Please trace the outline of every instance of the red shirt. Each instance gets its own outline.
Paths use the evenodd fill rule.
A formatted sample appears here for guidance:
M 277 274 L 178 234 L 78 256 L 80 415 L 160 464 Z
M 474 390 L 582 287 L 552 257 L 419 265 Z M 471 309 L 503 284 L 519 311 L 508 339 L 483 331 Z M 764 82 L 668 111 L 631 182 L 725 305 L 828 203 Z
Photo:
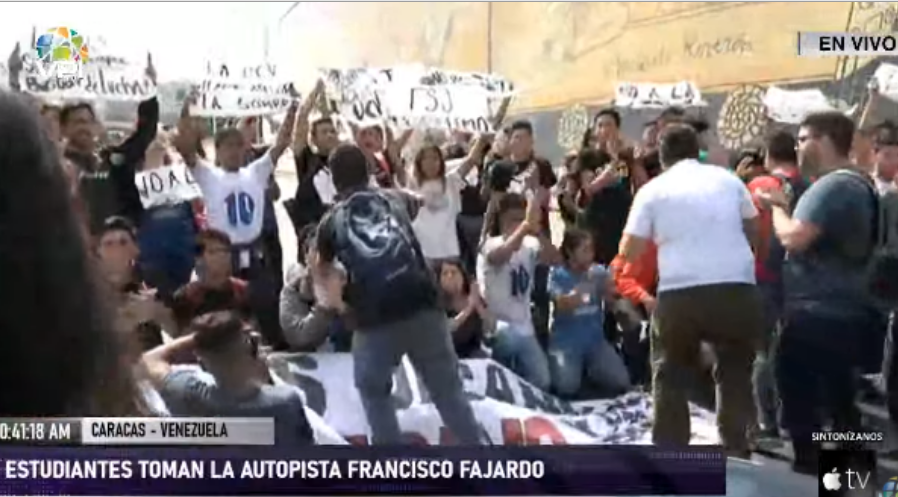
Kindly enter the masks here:
M 797 168 L 777 168 L 770 174 L 757 177 L 750 181 L 747 186 L 752 196 L 753 201 L 759 213 L 759 243 L 755 259 L 756 279 L 760 282 L 777 282 L 777 276 L 771 273 L 766 264 L 773 233 L 772 211 L 761 202 L 758 193 L 765 190 L 782 188 L 783 184 L 780 177 L 784 177 L 792 181 L 801 179 Z

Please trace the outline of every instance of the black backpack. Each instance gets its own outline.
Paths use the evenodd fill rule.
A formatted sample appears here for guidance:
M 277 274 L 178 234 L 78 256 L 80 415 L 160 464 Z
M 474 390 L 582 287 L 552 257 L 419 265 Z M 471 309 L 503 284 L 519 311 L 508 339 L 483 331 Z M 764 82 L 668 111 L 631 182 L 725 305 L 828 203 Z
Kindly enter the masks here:
M 883 306 L 890 309 L 898 305 L 898 240 L 894 239 L 895 228 L 898 223 L 898 198 L 892 194 L 880 195 L 875 186 L 868 178 L 854 171 L 845 169 L 835 172 L 850 176 L 861 182 L 866 186 L 874 205 L 874 243 L 873 250 L 867 270 L 867 281 L 870 294 Z
M 435 279 L 425 260 L 413 231 L 408 210 L 399 200 L 377 190 L 364 190 L 354 193 L 335 207 L 332 218 L 336 244 L 336 255 L 347 271 L 346 299 L 360 328 L 383 325 L 406 318 L 425 308 L 436 304 L 437 290 Z

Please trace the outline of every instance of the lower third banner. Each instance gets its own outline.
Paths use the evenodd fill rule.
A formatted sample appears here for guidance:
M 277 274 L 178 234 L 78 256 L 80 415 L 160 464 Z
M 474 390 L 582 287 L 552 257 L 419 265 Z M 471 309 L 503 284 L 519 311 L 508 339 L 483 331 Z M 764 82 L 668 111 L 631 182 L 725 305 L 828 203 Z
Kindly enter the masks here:
M 451 447 L 314 447 L 292 450 L 264 447 L 223 448 L 77 447 L 0 447 L 0 495 L 81 495 L 100 496 L 163 495 L 368 495 L 372 494 L 459 495 L 717 495 L 726 494 L 726 458 L 717 447 L 696 447 L 675 452 L 642 446 L 540 447 L 491 447 L 473 448 Z

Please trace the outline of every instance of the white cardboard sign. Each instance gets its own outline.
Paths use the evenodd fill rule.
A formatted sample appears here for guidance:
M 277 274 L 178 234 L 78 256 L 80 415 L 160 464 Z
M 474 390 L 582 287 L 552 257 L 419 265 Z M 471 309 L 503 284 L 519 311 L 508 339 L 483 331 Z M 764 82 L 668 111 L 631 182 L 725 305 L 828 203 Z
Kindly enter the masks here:
M 893 101 L 898 102 L 898 65 L 887 63 L 881 63 L 873 75 L 873 82 L 876 86 L 879 94 Z
M 278 78 L 276 66 L 264 64 L 242 67 L 232 67 L 226 64 L 220 64 L 210 68 L 208 75 L 198 86 L 197 104 L 190 114 L 202 117 L 231 117 L 238 118 L 279 114 L 285 112 L 291 103 L 298 95 L 291 81 Z
M 135 176 L 135 182 L 143 207 L 150 208 L 168 205 L 174 205 L 199 198 L 203 195 L 187 167 L 183 163 L 169 166 L 138 172 Z
M 19 75 L 20 90 L 49 100 L 60 101 L 87 100 L 92 101 L 128 101 L 137 102 L 149 99 L 156 95 L 156 84 L 147 76 L 145 64 L 135 64 L 118 57 L 95 57 L 82 66 L 79 77 L 64 78 L 53 75 L 47 76 L 37 69 L 32 58 L 33 54 L 26 52 L 23 56 L 23 67 Z
M 768 117 L 774 121 L 789 124 L 799 124 L 808 114 L 819 112 L 827 112 L 837 110 L 819 89 L 787 90 L 775 87 L 770 87 L 765 94 L 763 101 L 766 108 Z
M 707 105 L 702 99 L 701 92 L 695 84 L 687 81 L 683 81 L 672 84 L 634 83 L 618 83 L 615 89 L 614 105 L 618 107 L 638 109 L 649 108 L 663 108 L 672 106 L 685 107 L 693 107 Z
M 497 93 L 491 93 L 486 87 L 510 89 L 510 83 L 502 83 L 501 78 L 489 79 L 482 75 L 446 72 L 417 66 L 398 66 L 394 68 L 379 68 L 325 69 L 321 71 L 332 110 L 344 119 L 361 125 L 380 124 L 386 121 L 399 128 L 419 127 L 480 132 L 492 132 L 490 100 L 496 98 Z

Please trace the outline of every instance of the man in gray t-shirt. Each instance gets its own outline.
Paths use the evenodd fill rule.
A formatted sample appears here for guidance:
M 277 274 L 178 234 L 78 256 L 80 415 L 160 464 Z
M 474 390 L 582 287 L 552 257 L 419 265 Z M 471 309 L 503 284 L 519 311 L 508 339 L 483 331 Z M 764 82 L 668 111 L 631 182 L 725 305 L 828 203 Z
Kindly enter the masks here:
M 848 159 L 855 130 L 853 122 L 840 112 L 810 114 L 801 124 L 797 138 L 799 167 L 803 176 L 817 179 L 803 194 L 790 215 L 788 197 L 781 191 L 760 192 L 759 198 L 771 205 L 774 232 L 788 253 L 783 270 L 784 292 L 783 324 L 776 359 L 777 386 L 781 397 L 782 421 L 792 440 L 795 470 L 816 475 L 818 445 L 813 442 L 812 433 L 821 431 L 824 419 L 832 420 L 832 430 L 847 431 L 860 429 L 859 413 L 854 403 L 856 396 L 856 373 L 866 353 L 877 347 L 881 355 L 885 328 L 882 314 L 877 311 L 867 291 L 867 271 L 874 253 L 878 204 L 872 180 L 852 168 Z
M 175 416 L 210 417 L 261 417 L 274 419 L 277 446 L 295 447 L 314 444 L 314 433 L 306 417 L 301 396 L 293 387 L 285 385 L 272 385 L 264 362 L 259 359 L 256 343 L 235 313 L 223 311 L 206 314 L 195 319 L 191 325 L 192 334 L 151 350 L 144 355 L 144 362 L 151 380 L 159 391 L 171 414 Z M 208 373 L 195 369 L 178 369 L 171 367 L 172 359 L 193 349 Z
M 790 251 L 784 266 L 785 305 L 789 308 L 830 315 L 849 316 L 866 313 L 872 304 L 866 289 L 866 271 L 873 248 L 876 213 L 872 186 L 864 183 L 868 180 L 858 173 L 841 170 L 826 175 L 813 184 L 798 201 L 792 216 L 793 221 L 815 226 L 821 233 L 804 251 Z

